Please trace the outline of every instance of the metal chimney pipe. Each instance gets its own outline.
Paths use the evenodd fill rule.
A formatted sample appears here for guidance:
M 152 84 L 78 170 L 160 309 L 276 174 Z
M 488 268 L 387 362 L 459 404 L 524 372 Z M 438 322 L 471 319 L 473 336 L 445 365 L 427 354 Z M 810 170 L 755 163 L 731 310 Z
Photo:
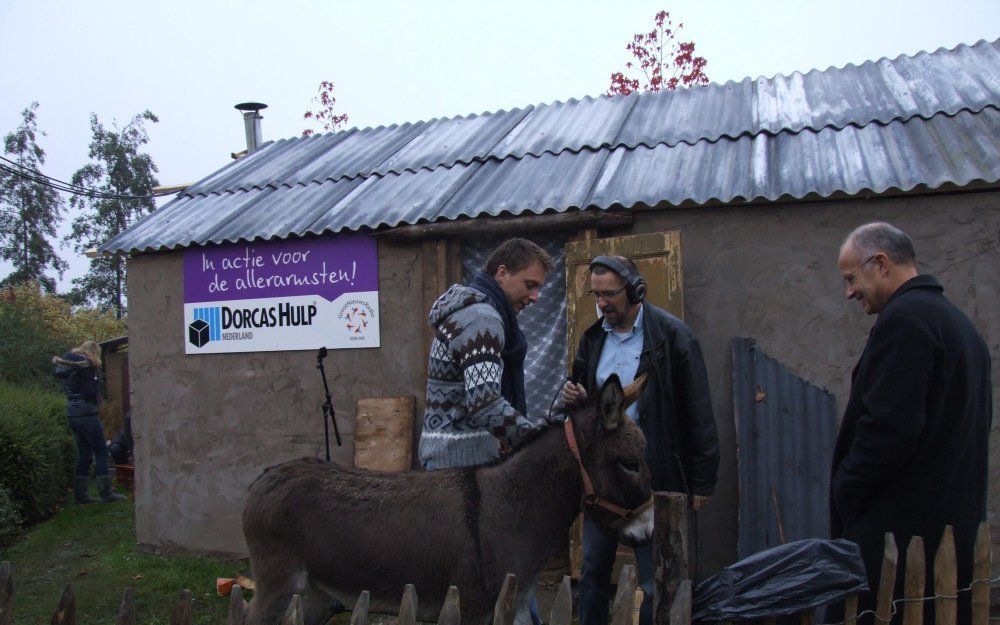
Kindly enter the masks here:
M 247 148 L 247 155 L 251 154 L 257 150 L 263 142 L 261 128 L 261 121 L 262 117 L 258 112 L 268 107 L 264 103 L 248 102 L 238 104 L 234 107 L 242 112 L 244 119 Z

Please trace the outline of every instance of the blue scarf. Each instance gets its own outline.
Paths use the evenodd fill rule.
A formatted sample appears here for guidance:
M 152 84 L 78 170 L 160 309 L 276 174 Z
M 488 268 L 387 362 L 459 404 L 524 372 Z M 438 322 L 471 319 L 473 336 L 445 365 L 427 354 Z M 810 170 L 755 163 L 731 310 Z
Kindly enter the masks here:
M 501 353 L 501 358 L 504 364 L 501 382 L 501 394 L 509 403 L 523 415 L 527 415 L 524 379 L 524 363 L 527 352 L 527 341 L 517 322 L 517 315 L 495 278 L 479 270 L 470 286 L 486 295 L 490 303 L 499 313 L 504 325 L 504 347 Z

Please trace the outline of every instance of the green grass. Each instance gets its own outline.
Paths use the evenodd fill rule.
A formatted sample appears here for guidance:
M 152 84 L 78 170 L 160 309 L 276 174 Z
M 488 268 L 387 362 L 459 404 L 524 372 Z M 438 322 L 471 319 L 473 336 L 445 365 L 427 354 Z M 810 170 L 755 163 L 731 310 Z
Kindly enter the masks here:
M 161 556 L 138 551 L 135 537 L 133 500 L 130 496 L 126 501 L 108 504 L 68 505 L 50 519 L 31 528 L 22 538 L 0 553 L 0 559 L 12 562 L 15 586 L 14 623 L 49 623 L 66 583 L 74 584 L 78 625 L 109 625 L 114 623 L 123 592 L 128 586 L 134 587 L 137 622 L 152 625 L 167 624 L 180 591 L 185 588 L 192 591 L 192 623 L 196 625 L 217 625 L 225 622 L 230 598 L 216 596 L 215 577 L 231 577 L 248 568 L 245 562 L 227 562 L 198 557 Z

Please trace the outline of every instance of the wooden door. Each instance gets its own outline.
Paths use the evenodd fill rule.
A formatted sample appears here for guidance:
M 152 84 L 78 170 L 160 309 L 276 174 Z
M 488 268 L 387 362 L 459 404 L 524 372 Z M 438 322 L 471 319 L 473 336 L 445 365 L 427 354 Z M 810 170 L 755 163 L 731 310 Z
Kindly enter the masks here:
M 601 255 L 621 255 L 634 261 L 647 284 L 647 301 L 683 319 L 683 300 L 680 233 L 675 231 L 668 232 L 577 241 L 566 244 L 567 316 L 567 372 L 571 369 L 578 342 L 583 333 L 598 317 L 594 299 L 587 293 L 590 288 L 589 262 L 595 257 Z M 572 576 L 578 579 L 582 562 L 582 516 L 572 527 L 570 541 L 570 561 Z M 620 546 L 612 580 L 617 580 L 621 565 L 634 562 L 631 548 Z

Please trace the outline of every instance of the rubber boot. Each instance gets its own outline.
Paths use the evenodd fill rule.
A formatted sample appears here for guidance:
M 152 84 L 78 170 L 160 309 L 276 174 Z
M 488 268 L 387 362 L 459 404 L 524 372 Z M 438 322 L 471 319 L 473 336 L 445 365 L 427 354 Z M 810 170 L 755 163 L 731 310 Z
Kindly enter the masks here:
M 126 496 L 113 492 L 112 487 L 111 476 L 98 476 L 96 479 L 98 486 L 101 502 L 107 503 L 124 500 Z
M 96 502 L 97 500 L 91 497 L 90 498 L 88 487 L 88 476 L 74 476 L 74 496 L 76 504 L 87 504 Z

